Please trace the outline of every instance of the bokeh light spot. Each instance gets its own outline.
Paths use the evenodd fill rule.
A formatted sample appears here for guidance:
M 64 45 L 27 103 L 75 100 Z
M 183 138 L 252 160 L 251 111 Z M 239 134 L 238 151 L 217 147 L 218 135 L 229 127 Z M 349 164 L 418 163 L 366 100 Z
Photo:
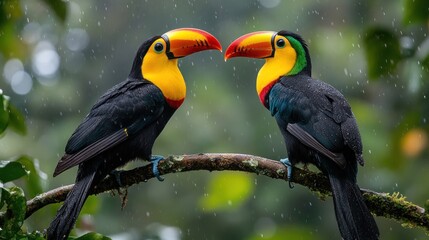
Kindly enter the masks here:
M 27 72 L 23 71 L 18 71 L 12 76 L 11 83 L 11 87 L 13 91 L 17 94 L 21 95 L 25 95 L 27 94 L 31 91 L 33 84 L 33 82 L 31 77 Z
M 60 63 L 60 58 L 58 54 L 50 42 L 42 41 L 36 46 L 35 51 L 33 55 L 32 64 L 33 69 L 36 74 L 43 77 L 50 77 L 56 73 L 59 67 Z
M 9 59 L 4 66 L 3 71 L 3 75 L 6 81 L 6 82 L 11 83 L 12 79 L 12 78 L 16 72 L 21 71 L 24 69 L 22 62 L 18 59 Z
M 267 8 L 272 8 L 277 7 L 280 3 L 282 1 L 278 0 L 259 0 L 260 4 L 264 7 Z

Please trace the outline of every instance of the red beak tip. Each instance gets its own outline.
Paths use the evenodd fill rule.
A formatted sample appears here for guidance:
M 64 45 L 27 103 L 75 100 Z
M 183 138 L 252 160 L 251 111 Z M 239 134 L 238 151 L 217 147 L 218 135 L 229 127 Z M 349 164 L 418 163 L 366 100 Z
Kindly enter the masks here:
M 221 52 L 222 52 L 222 47 L 219 41 L 215 38 L 214 39 L 213 49 L 218 50 Z

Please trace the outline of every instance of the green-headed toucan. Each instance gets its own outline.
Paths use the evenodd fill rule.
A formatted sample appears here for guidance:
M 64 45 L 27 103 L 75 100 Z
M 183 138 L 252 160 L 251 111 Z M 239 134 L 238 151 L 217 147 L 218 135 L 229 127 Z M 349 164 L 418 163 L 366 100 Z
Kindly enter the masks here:
M 262 31 L 245 34 L 232 42 L 225 52 L 225 60 L 235 57 L 247 57 L 267 60 L 258 73 L 256 84 L 257 92 L 262 103 L 271 113 L 275 118 L 284 138 L 288 154 L 288 158 L 281 161 L 288 166 L 288 178 L 291 180 L 293 166 L 299 162 L 315 164 L 328 177 L 331 184 L 337 221 L 342 237 L 347 240 L 373 240 L 379 238 L 379 231 L 375 221 L 365 204 L 359 188 L 356 182 L 357 168 L 357 163 L 364 165 L 361 139 L 355 118 L 348 103 L 342 94 L 329 84 L 311 78 L 311 61 L 308 48 L 302 37 L 297 34 L 287 31 Z
M 67 238 L 91 189 L 111 172 L 130 161 L 136 159 L 153 160 L 154 173 L 158 178 L 157 163 L 161 158 L 152 156 L 152 145 L 173 114 L 185 99 L 186 87 L 184 79 L 178 67 L 178 59 L 197 52 L 212 49 L 221 50 L 221 44 L 214 36 L 202 30 L 193 28 L 180 28 L 168 32 L 160 36 L 155 36 L 142 43 L 136 55 L 128 78 L 115 86 L 107 92 L 97 101 L 83 121 L 77 128 L 69 139 L 65 148 L 65 153 L 59 162 L 54 172 L 55 176 L 74 166 L 79 165 L 75 184 L 47 231 L 48 240 Z

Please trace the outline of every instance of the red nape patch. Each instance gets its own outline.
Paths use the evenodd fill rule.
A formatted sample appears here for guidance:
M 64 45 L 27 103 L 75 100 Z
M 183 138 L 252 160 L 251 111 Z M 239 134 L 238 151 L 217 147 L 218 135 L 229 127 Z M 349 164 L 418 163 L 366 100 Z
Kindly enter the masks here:
M 259 98 L 262 104 L 267 108 L 269 108 L 268 101 L 267 99 L 266 101 L 266 96 L 270 91 L 273 86 L 277 81 L 272 81 L 272 82 L 268 84 L 268 85 L 263 88 L 259 95 Z
M 166 100 L 169 105 L 170 106 L 175 109 L 179 108 L 183 102 L 184 100 L 185 99 L 178 100 L 174 100 L 166 99 Z

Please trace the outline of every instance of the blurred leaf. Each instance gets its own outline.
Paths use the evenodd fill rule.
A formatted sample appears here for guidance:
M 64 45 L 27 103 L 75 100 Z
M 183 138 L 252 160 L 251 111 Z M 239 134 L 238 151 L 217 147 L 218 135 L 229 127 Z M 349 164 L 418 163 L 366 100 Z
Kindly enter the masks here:
M 405 0 L 404 3 L 404 13 L 403 20 L 404 24 L 424 23 L 422 24 L 424 24 L 428 22 L 429 18 L 429 1 L 425 0 Z
M 429 69 L 429 54 L 423 59 L 422 64 L 423 66 L 428 73 Z
M 22 234 L 22 238 L 19 239 L 32 240 L 44 240 L 46 239 L 41 232 L 37 231 L 34 231 L 34 232 Z
M 0 182 L 4 183 L 12 181 L 17 179 L 28 174 L 24 167 L 21 163 L 13 161 L 0 161 Z
M 0 133 L 4 132 L 7 127 L 9 127 L 16 132 L 22 135 L 26 135 L 26 127 L 23 115 L 22 115 L 16 107 L 9 103 L 9 97 L 2 94 L 1 88 L 0 90 Z
M 93 232 L 91 232 L 77 238 L 69 237 L 69 239 L 78 240 L 110 240 L 112 239 L 101 234 Z
M 17 58 L 24 59 L 28 58 L 28 51 L 29 46 L 27 46 L 19 36 L 20 36 L 16 31 L 16 23 L 12 21 L 7 22 L 1 26 L 1 32 L 2 34 L 0 38 L 0 53 L 3 53 L 4 57 L 11 58 Z
M 11 104 L 9 104 L 9 127 L 17 133 L 23 135 L 25 135 L 27 131 L 27 129 L 25 123 L 24 117 L 21 113 L 16 107 Z
M 311 240 L 316 240 L 321 239 L 316 233 L 315 235 L 314 229 L 307 228 L 299 226 L 286 226 L 288 227 L 281 228 L 273 232 L 271 231 L 264 231 L 264 229 L 262 229 L 257 233 L 253 236 L 248 239 L 250 240 L 281 240 L 288 239 Z
M 55 12 L 56 16 L 60 19 L 60 21 L 64 23 L 66 19 L 67 15 L 67 2 L 60 0 L 42 0 Z
M 396 163 L 388 158 L 390 153 L 396 150 L 398 154 L 399 153 L 398 149 L 395 149 L 387 151 L 386 148 L 386 143 L 390 141 L 391 136 L 391 132 L 386 129 L 387 128 L 380 127 L 381 120 L 385 118 L 384 112 L 376 111 L 374 105 L 366 102 L 357 100 L 351 99 L 350 104 L 356 117 L 362 139 L 363 145 L 363 152 L 365 161 L 369 161 L 380 164 L 383 164 L 383 168 L 386 165 L 390 166 Z M 389 161 L 381 161 L 381 159 L 389 159 Z M 387 125 L 390 123 L 386 122 L 382 123 Z
M 18 22 L 22 21 L 23 13 L 21 6 L 20 0 L 8 0 L 6 1 L 0 1 L 0 27 L 1 31 L 0 38 L 0 51 L 5 57 L 24 58 L 28 57 L 26 54 L 27 45 L 23 43 L 22 38 L 18 32 L 19 31 L 17 27 L 20 23 Z
M 38 160 L 32 158 L 28 156 L 23 155 L 16 160 L 14 161 L 18 162 L 23 165 L 28 172 L 29 172 L 28 177 L 27 179 L 26 177 L 26 184 L 28 193 L 26 194 L 30 197 L 33 197 L 43 192 L 43 181 L 47 179 L 47 174 L 42 171 L 41 171 L 39 167 Z
M 4 223 L 1 228 L 0 235 L 0 239 L 16 239 L 16 235 L 21 231 L 21 227 L 24 221 L 26 212 L 26 201 L 23 190 L 17 187 L 12 187 L 8 189 L 4 188 L 0 188 L 1 194 L 0 205 L 6 205 L 8 214 L 4 214 Z
M 389 155 L 387 159 L 382 159 L 386 166 L 394 170 L 400 170 L 404 169 L 409 162 L 408 159 L 402 150 L 403 150 L 403 141 L 404 135 L 410 130 L 410 126 L 418 126 L 422 118 L 421 113 L 418 109 L 414 108 L 409 108 L 408 111 L 404 110 L 402 112 L 401 121 L 396 124 L 395 128 L 390 131 L 391 136 L 388 144 L 390 147 L 390 151 L 387 151 Z M 407 106 L 411 104 L 413 103 L 407 103 Z M 393 158 L 396 161 L 392 161 Z
M 368 70 L 368 74 L 371 79 L 374 79 L 387 74 L 392 73 L 395 69 L 397 64 L 401 58 L 399 39 L 395 35 L 390 29 L 379 27 L 374 27 L 366 31 L 364 35 L 364 42 L 363 42 Z
M 8 109 L 9 105 L 9 99 L 7 96 L 3 95 L 1 89 L 0 90 L 0 134 L 4 132 L 4 131 L 7 127 L 9 122 L 9 113 Z
M 100 208 L 101 204 L 101 201 L 99 197 L 91 195 L 91 196 L 88 197 L 81 211 L 81 215 L 86 214 L 94 214 L 98 212 Z
M 252 180 L 251 176 L 249 174 L 233 172 L 222 172 L 214 176 L 208 184 L 208 194 L 200 199 L 200 205 L 204 210 L 211 211 L 220 209 L 235 208 L 239 207 L 249 196 L 253 189 Z
M 6 10 L 4 4 L 5 3 L 0 2 L 0 28 L 2 28 L 2 26 L 6 23 L 7 19 L 7 15 Z
M 22 16 L 22 12 L 19 0 L 10 0 L 6 1 L 0 1 L 0 27 L 8 21 L 15 21 L 21 17 Z
M 422 68 L 421 70 L 427 73 L 429 72 L 429 36 L 426 36 L 418 46 L 417 46 L 415 55 L 418 61 L 420 61 L 421 66 Z
M 423 89 L 424 83 L 423 85 L 425 67 L 421 65 L 421 63 L 414 58 L 410 58 L 405 60 L 401 63 L 402 73 L 404 78 L 407 79 L 407 89 L 409 93 L 414 94 L 418 93 L 419 92 Z

